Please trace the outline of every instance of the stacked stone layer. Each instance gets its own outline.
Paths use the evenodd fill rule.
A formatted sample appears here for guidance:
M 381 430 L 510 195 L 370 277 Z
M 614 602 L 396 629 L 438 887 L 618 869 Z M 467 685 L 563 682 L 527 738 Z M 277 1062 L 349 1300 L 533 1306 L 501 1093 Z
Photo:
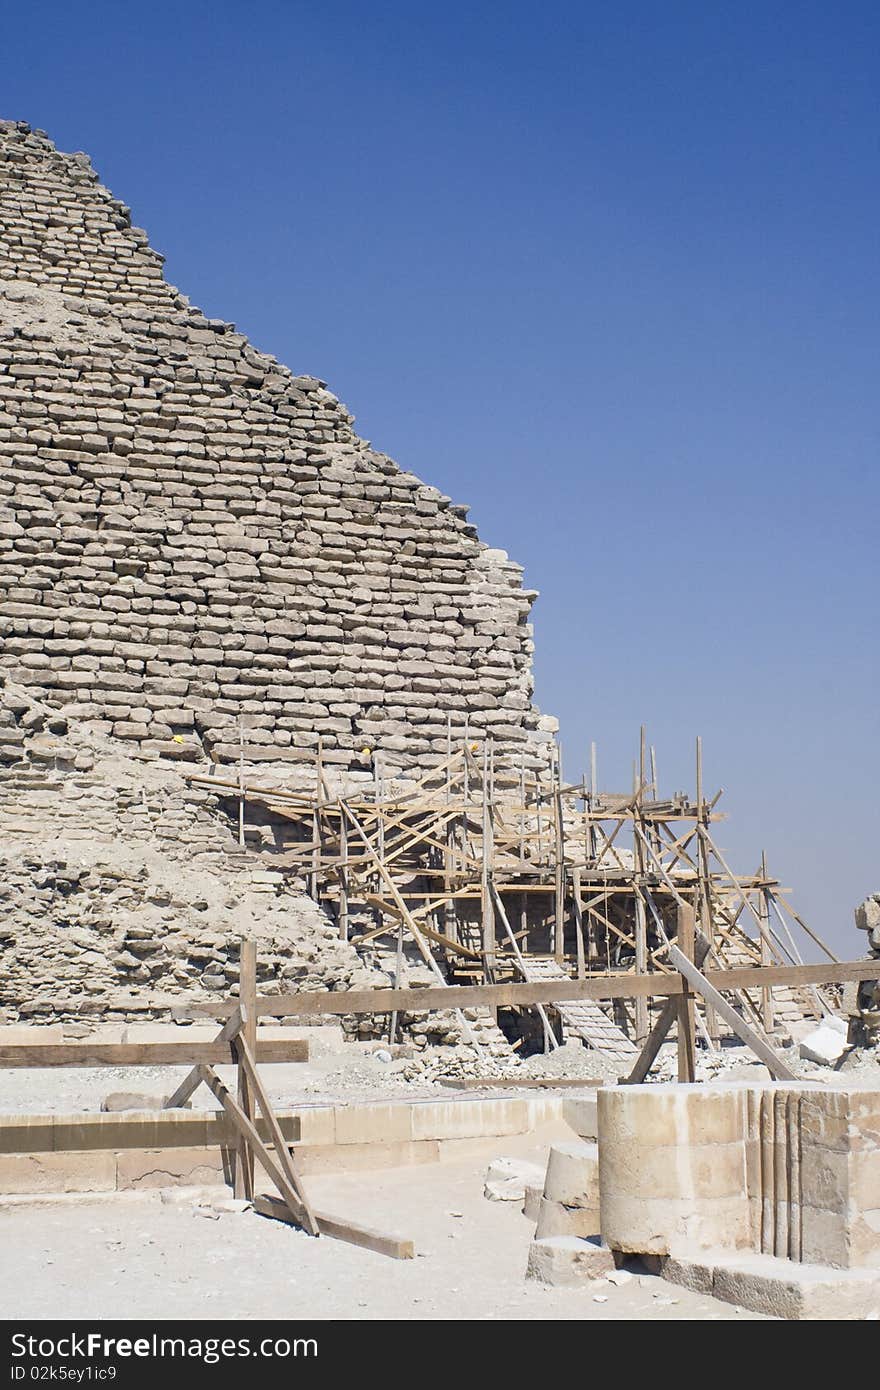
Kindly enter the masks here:
M 296 758 L 323 743 L 329 761 L 349 762 L 366 744 L 404 762 L 429 761 L 445 753 L 448 721 L 457 737 L 468 727 L 539 762 L 552 731 L 531 703 L 531 592 L 522 588 L 520 567 L 480 542 L 465 511 L 358 438 L 348 412 L 318 379 L 297 375 L 254 348 L 229 323 L 206 318 L 162 278 L 162 262 L 123 206 L 100 184 L 85 155 L 61 155 L 44 134 L 19 123 L 0 123 L 0 617 L 4 626 L 0 671 L 103 733 L 176 758 L 235 759 L 244 723 L 248 760 Z

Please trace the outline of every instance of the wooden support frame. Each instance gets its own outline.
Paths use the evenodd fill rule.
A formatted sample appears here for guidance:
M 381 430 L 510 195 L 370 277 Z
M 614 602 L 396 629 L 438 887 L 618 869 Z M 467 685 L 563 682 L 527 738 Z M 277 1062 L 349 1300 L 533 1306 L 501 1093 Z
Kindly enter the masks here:
M 341 936 L 354 934 L 358 947 L 403 925 L 440 985 L 444 966 L 452 982 L 473 980 L 479 966 L 485 988 L 514 980 L 518 962 L 502 931 L 494 893 L 519 903 L 517 948 L 540 955 L 552 953 L 558 965 L 582 981 L 594 967 L 635 976 L 671 973 L 668 941 L 677 933 L 670 906 L 687 901 L 713 947 L 708 958 L 717 969 L 739 969 L 745 957 L 771 968 L 802 960 L 795 945 L 790 952 L 773 928 L 767 894 L 783 892 L 762 866 L 756 874 L 736 877 L 711 837 L 721 791 L 704 794 L 702 740 L 696 741 L 696 796 L 680 792 L 662 800 L 657 785 L 656 754 L 643 725 L 629 792 L 599 792 L 593 746 L 590 781 L 563 779 L 559 746 L 550 744 L 541 764 L 519 751 L 510 760 L 486 730 L 472 747 L 466 719 L 463 744 L 454 747 L 452 716 L 447 715 L 446 752 L 414 778 L 385 768 L 381 749 L 373 753 L 373 787 L 330 788 L 318 747 L 315 795 L 247 783 L 241 765 L 237 781 L 196 776 L 191 780 L 239 801 L 253 799 L 283 817 L 290 848 L 283 851 L 292 871 L 312 875 L 320 902 L 336 913 Z M 651 1032 L 650 993 L 607 996 L 632 1001 L 624 1011 L 636 1039 L 644 1044 Z M 757 1023 L 768 1017 L 770 979 L 763 978 L 758 1002 L 744 994 L 736 1005 Z M 690 1000 L 688 1018 L 715 1043 L 720 1038 L 713 1005 L 696 1008 Z M 834 953 L 794 914 L 794 919 L 834 964 Z M 833 999 L 813 994 L 820 1010 L 834 1009 Z M 645 895 L 655 895 L 660 912 L 648 915 Z
M 583 999 L 604 1000 L 678 996 L 684 991 L 678 965 L 675 973 L 638 975 L 625 973 L 596 975 L 582 979 L 487 986 L 444 986 L 440 988 L 333 991 L 308 991 L 278 996 L 260 996 L 257 1001 L 259 1017 L 305 1017 L 321 1015 L 387 1014 L 395 1009 L 412 1013 L 493 1005 L 500 1007 Z M 708 971 L 703 979 L 717 990 L 744 990 L 776 985 L 801 986 L 808 983 L 839 983 L 877 978 L 878 970 L 876 958 L 857 961 L 799 966 L 747 967 Z M 222 1013 L 223 1005 L 193 1005 L 180 1013 L 192 1019 Z
M 766 1065 L 775 1079 L 793 1081 L 801 1079 L 774 1050 L 766 1039 L 748 1025 L 724 998 L 719 991 L 677 947 L 673 946 L 670 950 L 670 958 L 685 979 L 721 1016 L 741 1039 Z

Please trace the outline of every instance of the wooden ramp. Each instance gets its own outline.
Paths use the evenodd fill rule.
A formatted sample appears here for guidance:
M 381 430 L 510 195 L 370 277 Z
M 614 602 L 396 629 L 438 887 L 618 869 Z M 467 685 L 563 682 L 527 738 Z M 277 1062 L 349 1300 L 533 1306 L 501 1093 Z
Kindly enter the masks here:
M 596 1002 L 584 999 L 575 1001 L 555 1002 L 552 1007 L 556 1009 L 562 1019 L 566 1032 L 577 1035 L 591 1048 L 615 1060 L 632 1061 L 638 1054 L 638 1049 L 616 1024 L 612 1022 Z M 567 973 L 554 959 L 528 956 L 521 958 L 520 967 L 528 982 L 541 982 L 568 978 Z

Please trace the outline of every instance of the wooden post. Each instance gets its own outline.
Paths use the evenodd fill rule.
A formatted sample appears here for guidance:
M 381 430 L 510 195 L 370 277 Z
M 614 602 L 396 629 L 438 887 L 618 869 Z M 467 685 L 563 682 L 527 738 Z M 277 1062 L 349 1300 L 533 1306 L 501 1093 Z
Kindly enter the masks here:
M 768 965 L 772 963 L 770 948 L 770 915 L 769 892 L 763 886 L 759 893 L 759 911 L 767 931 L 760 934 L 761 955 L 762 965 Z M 762 1006 L 762 1021 L 764 1030 L 769 1036 L 774 1030 L 774 1014 L 772 992 L 768 986 L 761 990 Z M 766 858 L 765 852 L 762 850 L 761 869 L 761 878 L 766 882 L 767 877 Z
M 482 771 L 482 856 L 481 891 L 482 944 L 484 971 L 484 980 L 488 983 L 494 980 L 495 966 L 495 910 L 491 890 L 494 853 L 494 836 L 491 780 L 494 760 L 490 747 L 490 740 L 485 740 L 483 748 Z
M 645 867 L 644 847 L 641 835 L 633 835 L 634 863 L 638 890 L 635 894 L 634 906 L 635 918 L 635 968 L 637 973 L 645 973 L 648 964 L 647 917 L 642 889 L 644 881 Z M 643 724 L 640 729 L 640 754 L 636 795 L 632 813 L 640 830 L 644 833 L 644 821 L 641 814 L 643 805 L 646 773 L 646 729 Z M 636 999 L 634 1007 L 635 1033 L 637 1043 L 643 1046 L 649 1035 L 649 1007 L 647 999 Z
M 565 841 L 561 789 L 561 751 L 557 746 L 555 762 L 555 781 L 553 791 L 554 821 L 554 853 L 555 857 L 554 874 L 555 887 L 554 906 L 554 944 L 555 958 L 558 963 L 564 964 L 565 956 Z
M 585 978 L 585 960 L 584 924 L 582 907 L 581 886 L 581 874 L 580 867 L 576 865 L 572 868 L 574 912 L 575 916 L 577 967 L 577 978 Z
M 394 987 L 397 989 L 401 988 L 403 961 L 403 934 L 404 924 L 402 920 L 398 924 L 396 951 L 395 978 Z M 398 1012 L 395 1008 L 391 1013 L 389 1025 L 389 1044 L 395 1044 L 398 1018 Z
M 310 880 L 310 895 L 318 902 L 320 887 L 321 851 L 323 820 L 319 810 L 323 799 L 323 772 L 322 741 L 319 736 L 316 753 L 315 766 L 315 807 L 312 817 L 312 856 Z
M 239 1003 L 243 1007 L 243 1033 L 251 1056 L 256 1056 L 257 1010 L 256 963 L 256 941 L 249 938 L 242 938 L 240 946 Z M 241 1136 L 238 1143 L 235 1166 L 234 1191 L 236 1197 L 248 1200 L 253 1200 L 254 1166 L 254 1155 L 246 1137 Z M 238 1103 L 241 1110 L 252 1124 L 255 1117 L 254 1095 L 245 1069 L 239 1064 L 237 1068 L 238 1086 Z
M 693 1082 L 695 1078 L 695 1021 L 693 996 L 685 980 L 685 991 L 678 1001 L 678 1082 Z M 679 903 L 677 910 L 677 948 L 690 963 L 694 961 L 695 933 L 694 909 L 688 904 Z
M 453 761 L 452 746 L 451 715 L 447 715 L 447 761 L 445 779 L 445 803 L 448 814 L 445 827 L 444 838 L 445 849 L 443 854 L 444 876 L 444 892 L 450 896 L 454 890 L 455 870 L 455 850 L 456 832 L 455 817 L 450 813 L 453 801 L 452 784 L 452 765 Z M 449 896 L 444 904 L 444 919 L 443 930 L 450 940 L 458 941 L 458 923 L 454 899 Z
M 715 941 L 714 913 L 708 852 L 704 836 L 699 834 L 697 849 L 698 891 L 696 901 L 696 911 L 700 929 L 708 941 L 711 951 Z M 702 739 L 697 735 L 696 742 L 696 792 L 698 825 L 703 826 L 708 825 L 708 810 L 705 803 L 703 789 L 703 770 Z M 718 1020 L 714 1009 L 708 1004 L 706 1010 L 706 1028 L 712 1044 L 718 1044 L 720 1040 Z
M 373 785 L 376 808 L 377 832 L 377 845 L 380 863 L 384 863 L 385 833 L 384 814 L 380 807 L 383 794 L 379 751 L 375 750 L 372 757 L 373 769 Z M 384 915 L 378 906 L 374 910 L 374 918 L 377 928 L 381 928 L 384 924 Z M 375 882 L 379 882 L 378 876 Z
M 348 828 L 346 819 L 344 815 L 340 815 L 339 852 L 341 862 L 338 870 L 339 892 L 338 930 L 340 939 L 344 941 L 348 939 L 349 912 L 348 889 Z
M 239 774 L 239 844 L 240 848 L 245 848 L 245 794 L 244 771 L 244 730 L 243 717 L 240 717 L 239 725 L 240 741 Z

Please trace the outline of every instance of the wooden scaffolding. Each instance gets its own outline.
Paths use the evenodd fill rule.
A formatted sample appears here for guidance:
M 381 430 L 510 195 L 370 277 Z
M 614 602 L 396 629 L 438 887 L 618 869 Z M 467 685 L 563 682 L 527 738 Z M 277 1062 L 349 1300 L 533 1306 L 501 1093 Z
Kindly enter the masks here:
M 712 835 L 722 793 L 704 794 L 701 743 L 696 741 L 696 793 L 659 797 L 654 750 L 648 748 L 643 728 L 631 791 L 613 794 L 598 790 L 594 748 L 590 776 L 575 784 L 564 781 L 558 748 L 543 775 L 497 750 L 490 741 L 449 744 L 446 759 L 416 779 L 386 774 L 380 753 L 372 755 L 370 775 L 354 779 L 324 765 L 319 746 L 311 785 L 301 790 L 258 784 L 243 776 L 226 782 L 218 775 L 192 778 L 224 799 L 237 815 L 242 845 L 249 825 L 272 823 L 276 863 L 285 870 L 305 877 L 312 895 L 335 918 L 340 936 L 363 949 L 380 942 L 396 950 L 398 981 L 406 942 L 412 944 L 438 983 L 497 983 L 618 973 L 676 973 L 669 954 L 676 941 L 680 908 L 686 908 L 709 949 L 707 968 L 801 964 L 804 938 L 833 963 L 839 959 L 788 903 L 787 892 L 768 871 L 764 856 L 753 875 L 735 875 Z M 623 1054 L 647 1038 L 651 1024 L 648 998 L 634 998 L 564 1019 L 565 1025 L 592 1046 Z M 737 1007 L 767 1033 L 807 1013 L 822 1016 L 833 1002 L 813 986 L 799 994 L 779 987 L 740 993 Z M 697 1024 L 710 1043 L 723 1030 L 709 1007 Z

